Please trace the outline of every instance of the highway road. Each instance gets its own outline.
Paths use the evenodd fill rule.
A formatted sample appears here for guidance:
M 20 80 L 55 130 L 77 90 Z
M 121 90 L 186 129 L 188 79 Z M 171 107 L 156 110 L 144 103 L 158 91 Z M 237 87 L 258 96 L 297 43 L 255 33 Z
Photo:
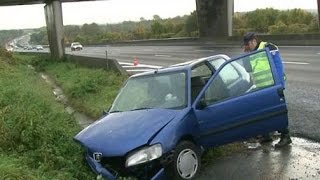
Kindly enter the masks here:
M 280 51 L 284 60 L 287 77 L 286 98 L 288 104 L 289 116 L 289 127 L 292 135 L 295 136 L 308 138 L 320 142 L 320 46 L 280 46 Z M 240 46 L 222 46 L 203 44 L 191 46 L 115 46 L 85 47 L 83 51 L 70 52 L 70 48 L 66 48 L 66 53 L 86 56 L 99 57 L 106 57 L 106 51 L 109 58 L 113 58 L 119 61 L 132 63 L 135 56 L 139 61 L 139 63 L 162 66 L 166 66 L 216 54 L 225 54 L 231 57 L 239 56 L 242 52 Z

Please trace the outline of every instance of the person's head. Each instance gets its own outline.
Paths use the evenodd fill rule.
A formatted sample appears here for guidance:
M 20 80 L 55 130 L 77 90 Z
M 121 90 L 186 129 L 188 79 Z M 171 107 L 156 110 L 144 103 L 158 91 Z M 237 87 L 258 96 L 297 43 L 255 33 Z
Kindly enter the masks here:
M 257 38 L 255 34 L 256 33 L 251 32 L 247 32 L 243 37 L 243 42 L 244 52 L 248 52 L 252 51 L 256 48 L 258 41 L 257 43 Z

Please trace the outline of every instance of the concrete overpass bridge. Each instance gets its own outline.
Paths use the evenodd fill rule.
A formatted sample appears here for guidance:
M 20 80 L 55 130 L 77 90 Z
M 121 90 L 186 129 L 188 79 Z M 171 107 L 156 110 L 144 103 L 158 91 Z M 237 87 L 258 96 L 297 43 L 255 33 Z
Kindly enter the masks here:
M 232 20 L 234 8 L 234 0 L 196 0 L 196 9 L 198 18 L 199 30 L 200 37 L 209 38 L 223 38 L 228 36 L 232 36 Z M 70 2 L 93 1 L 97 0 L 0 0 L 0 6 L 20 5 L 39 4 L 45 3 L 44 8 L 49 42 L 51 55 L 57 57 L 61 57 L 65 55 L 63 26 L 62 9 L 61 3 Z M 317 0 L 318 4 L 318 9 L 319 23 L 320 21 L 320 0 Z

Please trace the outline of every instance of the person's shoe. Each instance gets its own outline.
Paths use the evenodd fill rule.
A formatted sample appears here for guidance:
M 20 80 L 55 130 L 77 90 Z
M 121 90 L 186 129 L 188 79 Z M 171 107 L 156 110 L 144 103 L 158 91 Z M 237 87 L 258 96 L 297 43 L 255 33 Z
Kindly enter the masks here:
M 289 135 L 284 135 L 286 136 L 281 136 L 281 137 L 280 141 L 276 144 L 275 143 L 275 148 L 280 148 L 288 145 L 292 143 L 292 141 Z
M 272 137 L 269 135 L 265 135 L 261 137 L 263 138 L 260 140 L 260 144 L 269 143 L 273 141 Z

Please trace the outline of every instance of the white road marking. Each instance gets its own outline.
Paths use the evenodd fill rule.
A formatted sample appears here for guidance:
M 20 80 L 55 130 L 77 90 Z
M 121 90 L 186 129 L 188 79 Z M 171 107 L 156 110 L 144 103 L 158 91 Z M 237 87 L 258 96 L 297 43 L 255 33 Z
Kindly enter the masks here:
M 161 66 L 149 65 L 143 64 L 139 64 L 136 66 L 133 65 L 133 63 L 119 62 L 120 65 L 124 68 L 134 67 L 141 68 L 148 68 L 159 69 L 163 67 Z
M 169 55 L 164 55 L 158 54 L 160 55 L 156 54 L 155 56 L 158 57 L 172 57 Z
M 316 54 L 320 55 L 320 53 L 318 53 Z
M 294 62 L 284 61 L 285 64 L 292 64 L 303 65 L 307 65 L 311 63 L 299 62 Z

